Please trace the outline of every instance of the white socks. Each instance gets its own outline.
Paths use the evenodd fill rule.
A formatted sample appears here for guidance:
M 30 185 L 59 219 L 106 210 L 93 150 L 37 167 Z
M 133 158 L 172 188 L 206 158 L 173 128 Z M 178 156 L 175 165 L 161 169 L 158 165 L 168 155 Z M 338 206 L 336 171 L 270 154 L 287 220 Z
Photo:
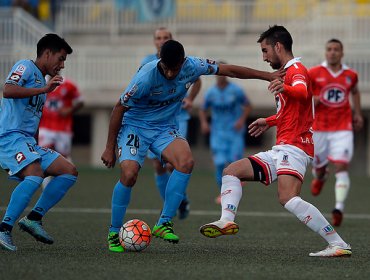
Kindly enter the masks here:
M 343 212 L 344 208 L 344 203 L 348 195 L 348 194 L 350 187 L 350 181 L 349 176 L 347 171 L 343 171 L 335 174 L 336 180 L 335 187 L 335 191 L 336 203 L 335 208 Z
M 236 176 L 227 175 L 222 177 L 221 196 L 222 215 L 220 220 L 225 221 L 234 221 L 238 206 L 242 196 L 242 189 L 241 182 Z
M 322 237 L 330 244 L 346 244 L 343 240 L 325 218 L 317 208 L 311 204 L 301 199 L 301 198 L 297 196 L 292 198 L 286 203 L 284 207 L 290 212 L 296 216 L 299 220 L 305 224 L 312 230 L 317 233 Z

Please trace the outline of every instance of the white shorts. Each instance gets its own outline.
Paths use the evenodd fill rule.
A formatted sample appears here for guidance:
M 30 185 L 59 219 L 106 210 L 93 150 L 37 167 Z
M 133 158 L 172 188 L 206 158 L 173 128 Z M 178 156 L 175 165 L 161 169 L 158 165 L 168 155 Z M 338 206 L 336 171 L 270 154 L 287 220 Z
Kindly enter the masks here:
M 261 166 L 263 170 L 266 180 L 260 181 L 266 185 L 270 184 L 276 180 L 278 175 L 291 175 L 296 177 L 303 182 L 304 177 L 307 167 L 311 162 L 312 158 L 307 155 L 304 151 L 294 146 L 290 145 L 277 145 L 272 147 L 272 150 L 261 152 L 249 157 Z
M 69 132 L 65 132 L 55 131 L 43 128 L 40 128 L 39 130 L 38 145 L 42 147 L 46 147 L 51 148 L 58 152 L 64 156 L 69 157 L 71 153 L 72 139 L 72 133 Z
M 351 161 L 353 154 L 353 131 L 338 131 L 334 132 L 314 132 L 313 136 L 314 144 L 315 156 L 313 162 L 313 167 L 318 168 L 322 167 L 328 164 L 329 161 L 336 163 L 348 163 Z

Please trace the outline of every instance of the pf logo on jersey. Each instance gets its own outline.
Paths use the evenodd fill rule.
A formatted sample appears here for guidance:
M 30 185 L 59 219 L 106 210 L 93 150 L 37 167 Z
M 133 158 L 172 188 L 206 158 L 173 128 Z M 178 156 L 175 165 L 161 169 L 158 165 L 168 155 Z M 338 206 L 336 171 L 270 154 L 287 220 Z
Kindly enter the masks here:
M 346 89 L 342 86 L 336 83 L 335 85 L 331 84 L 323 88 L 320 94 L 320 101 L 327 106 L 332 107 L 339 107 L 343 105 L 347 100 L 346 93 L 345 95 Z

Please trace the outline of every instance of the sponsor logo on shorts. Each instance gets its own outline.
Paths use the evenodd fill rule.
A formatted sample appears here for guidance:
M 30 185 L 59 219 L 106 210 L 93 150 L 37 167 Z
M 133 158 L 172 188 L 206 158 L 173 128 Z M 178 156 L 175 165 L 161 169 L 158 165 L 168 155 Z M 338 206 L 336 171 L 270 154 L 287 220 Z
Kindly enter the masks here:
M 290 166 L 289 159 L 288 160 L 288 155 L 286 154 L 284 155 L 283 156 L 283 160 L 282 158 L 281 165 L 284 166 Z
M 26 158 L 22 152 L 18 152 L 15 156 L 15 158 L 18 164 L 19 164 L 26 159 Z
M 187 82 L 189 83 L 186 83 L 185 88 L 188 89 L 190 88 L 191 84 L 191 82 Z

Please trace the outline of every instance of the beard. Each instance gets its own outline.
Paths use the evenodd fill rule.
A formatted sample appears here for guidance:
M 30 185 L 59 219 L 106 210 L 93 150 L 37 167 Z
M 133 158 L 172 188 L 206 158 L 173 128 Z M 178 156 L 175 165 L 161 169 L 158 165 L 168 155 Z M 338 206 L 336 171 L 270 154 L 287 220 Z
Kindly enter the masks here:
M 281 63 L 279 62 L 271 62 L 271 65 L 272 69 L 277 70 L 281 68 Z

